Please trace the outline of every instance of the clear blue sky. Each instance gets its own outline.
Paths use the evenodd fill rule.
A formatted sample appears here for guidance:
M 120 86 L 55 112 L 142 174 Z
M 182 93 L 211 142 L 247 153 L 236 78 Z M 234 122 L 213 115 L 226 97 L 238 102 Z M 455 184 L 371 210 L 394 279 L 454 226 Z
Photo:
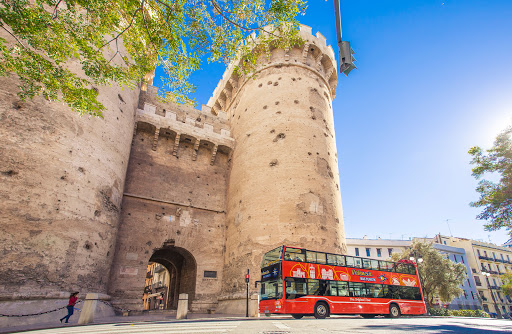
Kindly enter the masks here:
M 476 145 L 489 148 L 499 132 L 512 122 L 512 0 L 342 0 L 343 39 L 350 41 L 356 54 L 358 68 L 347 77 L 340 75 L 336 98 L 333 103 L 346 236 L 356 238 L 364 236 L 397 239 L 450 234 L 446 219 L 454 236 L 480 239 L 500 244 L 508 239 L 507 231 L 489 232 L 483 230 L 483 222 L 475 219 L 480 209 L 470 208 L 468 203 L 478 198 L 475 188 L 478 182 L 472 178 L 468 148 Z M 313 32 L 320 31 L 337 52 L 333 0 L 309 0 L 306 15 L 299 18 L 302 23 L 313 27 Z M 199 105 L 206 104 L 224 71 L 223 64 L 204 64 L 203 69 L 192 76 L 192 82 L 198 86 L 195 98 Z

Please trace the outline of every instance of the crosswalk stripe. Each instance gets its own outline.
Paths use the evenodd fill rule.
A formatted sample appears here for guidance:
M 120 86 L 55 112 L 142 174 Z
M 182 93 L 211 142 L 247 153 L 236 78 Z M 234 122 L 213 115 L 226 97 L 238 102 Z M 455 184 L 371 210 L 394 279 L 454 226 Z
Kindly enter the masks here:
M 107 325 L 95 325 L 84 327 L 84 326 L 64 328 L 57 328 L 38 331 L 38 333 L 67 334 L 85 334 L 89 333 L 102 334 L 108 334 L 112 333 L 121 334 L 131 334 L 157 330 L 161 333 L 180 333 L 203 332 L 226 332 L 235 329 L 241 322 L 234 322 L 225 323 L 219 322 L 213 323 L 203 322 L 201 323 L 143 323 Z
M 272 322 L 277 328 L 282 329 L 290 329 L 290 327 L 282 323 L 277 321 L 274 321 Z

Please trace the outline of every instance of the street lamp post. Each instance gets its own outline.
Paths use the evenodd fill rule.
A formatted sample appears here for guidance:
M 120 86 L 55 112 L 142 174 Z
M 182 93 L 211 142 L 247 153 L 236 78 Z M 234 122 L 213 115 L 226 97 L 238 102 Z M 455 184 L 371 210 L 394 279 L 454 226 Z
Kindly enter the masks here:
M 482 274 L 486 279 L 488 288 L 492 298 L 495 308 L 496 313 L 498 318 L 501 319 L 502 317 L 501 313 L 497 305 L 494 295 L 490 286 L 489 278 L 490 274 L 489 272 L 482 272 Z

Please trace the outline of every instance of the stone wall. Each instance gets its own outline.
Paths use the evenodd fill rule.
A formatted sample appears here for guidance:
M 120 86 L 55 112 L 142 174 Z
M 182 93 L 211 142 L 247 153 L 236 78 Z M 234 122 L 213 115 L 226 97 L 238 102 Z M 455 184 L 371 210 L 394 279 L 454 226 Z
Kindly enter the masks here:
M 189 258 L 181 274 L 181 282 L 196 281 L 194 293 L 186 291 L 191 299 L 189 305 L 194 310 L 214 309 L 222 278 L 225 219 L 225 204 L 228 163 L 233 140 L 229 135 L 226 123 L 217 116 L 194 110 L 181 110 L 175 105 L 163 104 L 148 94 L 144 94 L 137 117 L 137 130 L 133 141 L 128 170 L 115 258 L 110 288 L 110 292 L 116 303 L 130 309 L 142 309 L 141 299 L 148 261 L 157 250 L 166 248 L 168 242 L 173 244 L 168 249 L 186 253 Z M 217 278 L 205 278 L 204 271 L 217 271 Z M 191 266 L 195 266 L 195 277 L 190 277 Z M 211 124 L 213 128 L 204 128 L 204 124 Z

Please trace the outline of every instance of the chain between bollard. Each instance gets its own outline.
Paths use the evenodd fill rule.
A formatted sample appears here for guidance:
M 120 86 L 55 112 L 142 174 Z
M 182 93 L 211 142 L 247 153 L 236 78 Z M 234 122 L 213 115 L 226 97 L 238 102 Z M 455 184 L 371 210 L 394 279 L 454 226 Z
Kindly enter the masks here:
M 115 310 L 122 312 L 132 312 L 133 310 L 128 309 L 124 309 L 113 305 L 112 303 L 102 300 L 99 301 L 106 305 L 114 309 Z
M 52 310 L 36 313 L 30 314 L 14 315 L 0 314 L 0 317 L 21 317 L 36 316 L 51 313 L 67 308 L 67 306 L 65 306 Z M 83 301 L 81 300 L 76 303 L 77 304 L 78 304 Z

